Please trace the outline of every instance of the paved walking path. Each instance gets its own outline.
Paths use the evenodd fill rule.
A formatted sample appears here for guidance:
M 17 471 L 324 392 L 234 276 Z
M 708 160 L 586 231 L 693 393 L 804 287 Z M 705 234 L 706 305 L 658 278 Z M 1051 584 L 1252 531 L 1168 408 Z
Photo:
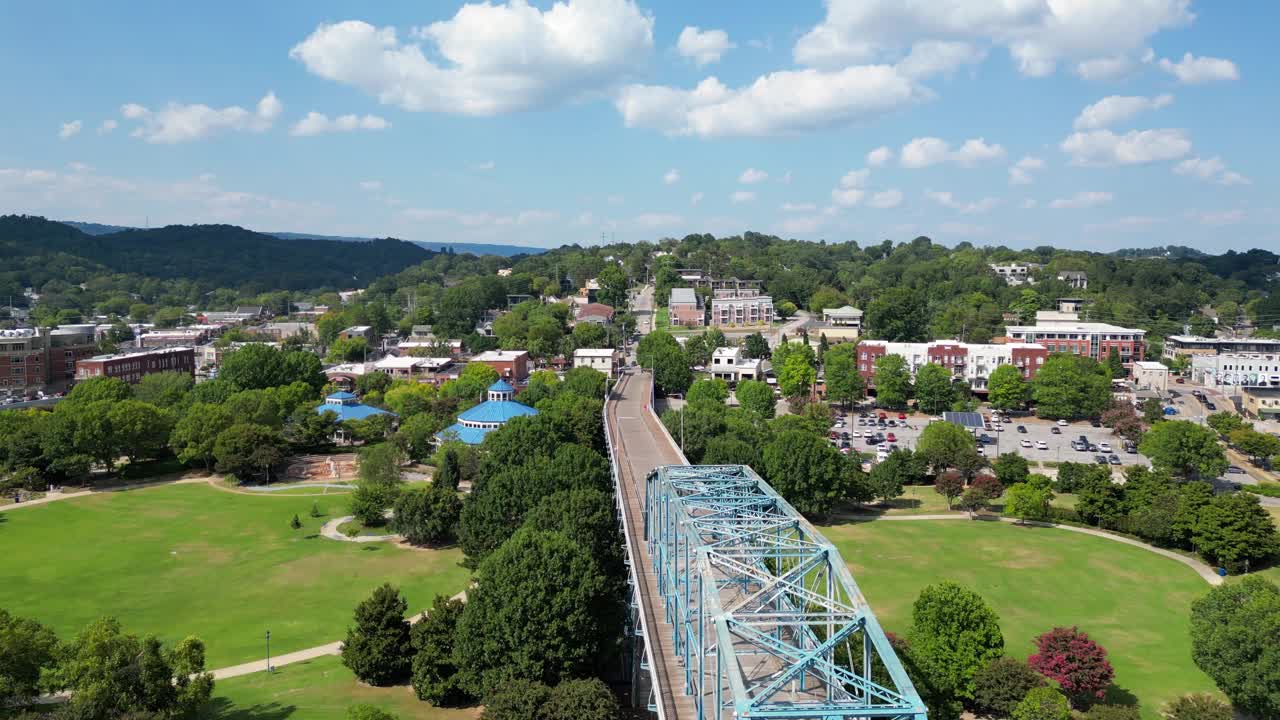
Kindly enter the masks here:
M 1022 524 L 1038 527 L 1054 528 L 1102 538 L 1141 548 L 1179 562 L 1193 569 L 1207 582 L 1212 585 L 1221 585 L 1225 579 L 1218 575 L 1212 567 L 1197 559 L 1169 550 L 1153 546 L 1143 542 L 1094 528 L 1090 528 L 1036 521 L 1028 521 Z M 847 513 L 842 515 L 841 519 L 861 521 L 877 521 L 881 520 L 896 521 L 965 520 L 972 518 L 967 514 L 876 515 L 868 514 Z M 1015 524 L 1019 523 L 1016 519 L 999 516 L 981 515 L 971 519 L 984 521 L 997 521 Z
M 372 535 L 357 535 L 351 538 L 339 531 L 338 527 L 343 524 L 354 520 L 353 514 L 328 521 L 320 529 L 321 536 L 329 539 L 338 541 L 362 543 L 392 541 L 397 541 L 401 539 L 400 534 Z
M 203 475 L 195 477 L 185 477 L 176 480 L 168 479 L 97 489 L 79 490 L 71 492 L 63 492 L 47 493 L 43 497 L 18 503 L 12 503 L 0 506 L 0 512 L 8 511 L 55 502 L 85 497 L 97 494 L 145 489 L 177 484 L 192 484 L 210 482 L 211 477 Z

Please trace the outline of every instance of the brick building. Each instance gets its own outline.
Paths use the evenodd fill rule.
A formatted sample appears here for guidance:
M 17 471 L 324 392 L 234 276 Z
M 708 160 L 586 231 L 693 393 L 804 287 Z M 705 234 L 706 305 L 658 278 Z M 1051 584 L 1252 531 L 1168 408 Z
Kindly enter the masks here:
M 923 343 L 903 343 L 874 340 L 864 340 L 858 344 L 858 372 L 872 385 L 876 360 L 885 355 L 898 355 L 902 357 L 913 377 L 920 368 L 930 363 L 944 367 L 956 377 L 963 378 L 974 392 L 987 392 L 989 375 L 1000 365 L 1012 365 L 1020 369 L 1025 379 L 1031 379 L 1043 364 L 1049 353 L 1043 345 L 1022 343 L 988 344 L 963 343 L 942 340 Z
M 674 326 L 687 327 L 701 327 L 705 325 L 705 316 L 701 299 L 693 288 L 671 288 L 668 306 L 670 324 Z
M 48 338 L 47 334 L 37 329 L 26 329 L 0 330 L 0 388 L 18 393 L 24 393 L 29 389 L 33 391 L 44 386 L 47 374 L 46 362 Z
M 1080 321 L 1075 313 L 1056 311 L 1039 311 L 1036 316 L 1036 324 L 1028 326 L 1007 326 L 1006 331 L 1009 338 L 1019 342 L 1044 345 L 1050 353 L 1070 353 L 1087 356 L 1101 362 L 1108 358 L 1110 352 L 1114 347 L 1125 367 L 1131 367 L 1132 363 L 1143 359 L 1146 351 L 1145 330 L 1120 327 L 1106 323 Z
M 47 376 L 48 382 L 60 382 L 74 379 L 76 367 L 76 363 L 97 353 L 97 324 L 60 325 L 48 332 Z
M 472 362 L 482 363 L 494 368 L 498 373 L 500 377 L 510 382 L 522 383 L 529 377 L 529 355 L 527 351 L 519 350 L 495 350 L 482 353 L 473 358 Z
M 175 347 L 109 355 L 102 355 L 82 360 L 77 363 L 75 377 L 77 381 L 103 376 L 119 378 L 130 384 L 138 383 L 145 375 L 168 371 L 183 372 L 194 376 L 195 366 L 194 349 L 187 347 Z

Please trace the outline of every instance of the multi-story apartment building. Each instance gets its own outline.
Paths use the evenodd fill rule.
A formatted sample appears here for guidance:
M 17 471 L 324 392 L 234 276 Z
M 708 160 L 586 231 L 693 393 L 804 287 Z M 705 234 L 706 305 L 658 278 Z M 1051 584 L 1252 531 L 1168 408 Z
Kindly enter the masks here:
M 1197 355 L 1192 357 L 1191 374 L 1194 381 L 1210 387 L 1228 386 L 1241 387 L 1280 388 L 1280 352 L 1274 353 L 1226 353 L 1214 355 Z
M 195 367 L 194 349 L 187 347 L 174 347 L 108 355 L 101 355 L 79 361 L 76 368 L 76 380 L 79 381 L 95 377 L 115 377 L 131 384 L 137 383 L 146 375 L 162 372 L 181 372 L 194 375 Z
M 859 338 L 862 332 L 863 318 L 864 313 L 860 309 L 846 305 L 838 308 L 823 308 L 821 321 L 811 321 L 804 326 L 810 337 L 815 338 L 826 337 L 829 343 L 853 342 Z
M 1014 262 L 1005 264 L 990 264 L 989 267 L 1002 279 L 1009 285 L 1013 286 L 1036 283 L 1033 276 L 1034 271 L 1040 268 L 1039 264 Z
M 46 333 L 38 329 L 24 328 L 22 329 L 0 330 L 0 388 L 17 393 L 23 393 L 29 390 L 33 391 L 44 386 L 47 375 L 46 365 L 48 338 Z
M 47 378 L 49 382 L 59 382 L 74 379 L 77 362 L 97 354 L 98 325 L 94 324 L 61 325 L 49 331 L 48 337 L 47 366 Z
M 1280 339 L 1248 338 L 1222 338 L 1185 335 L 1173 335 L 1166 338 L 1163 346 L 1162 357 L 1172 360 L 1178 357 L 1191 357 L 1199 355 L 1215 355 L 1227 353 L 1235 354 L 1250 353 L 1280 353 Z
M 774 320 L 774 308 L 771 296 L 760 294 L 759 290 L 752 288 L 716 290 L 711 301 L 711 324 L 718 327 L 737 326 L 768 325 Z
M 1145 330 L 1120 327 L 1106 323 L 1080 321 L 1075 313 L 1056 311 L 1041 311 L 1036 314 L 1036 325 L 1022 326 L 1008 326 L 1005 331 L 1010 339 L 1017 342 L 1041 344 L 1051 353 L 1070 353 L 1082 355 L 1101 361 L 1106 360 L 1111 350 L 1115 349 L 1124 365 L 1129 368 L 1134 361 L 1142 360 L 1145 354 Z
M 861 375 L 872 385 L 876 360 L 885 355 L 897 355 L 903 358 L 913 376 L 924 365 L 931 363 L 947 368 L 956 377 L 963 378 L 975 392 L 987 392 L 989 375 L 1000 365 L 1012 365 L 1020 370 L 1026 379 L 1031 379 L 1043 364 L 1049 353 L 1043 345 L 1030 343 L 976 344 L 943 340 L 917 343 L 905 343 L 876 340 L 863 340 L 858 345 L 858 368 Z
M 693 288 L 671 288 L 668 306 L 670 325 L 685 327 L 701 327 L 705 325 L 705 315 L 701 299 Z

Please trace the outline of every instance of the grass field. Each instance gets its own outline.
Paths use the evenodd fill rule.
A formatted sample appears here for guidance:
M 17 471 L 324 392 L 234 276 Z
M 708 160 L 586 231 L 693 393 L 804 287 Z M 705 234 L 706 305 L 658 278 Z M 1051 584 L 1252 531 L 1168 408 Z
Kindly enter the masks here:
M 866 508 L 875 512 L 890 515 L 910 515 L 945 514 L 952 512 L 959 514 L 963 512 L 957 509 L 953 511 L 948 510 L 946 498 L 938 494 L 932 485 L 916 485 L 914 486 L 904 486 L 903 494 L 889 503 L 887 507 L 883 505 L 877 505 Z M 1070 509 L 1075 507 L 1076 496 L 1068 494 L 1057 494 L 1052 504 L 1056 506 Z M 1002 499 L 998 498 L 990 504 L 995 508 L 1002 507 Z
M 327 518 L 346 513 L 347 498 L 263 497 L 221 491 L 202 483 L 98 495 L 6 512 L 0 534 L 0 607 L 51 624 L 65 640 L 99 615 L 115 615 L 129 632 L 157 634 L 170 643 L 192 634 L 206 641 L 210 669 L 262 657 L 265 631 L 272 633 L 272 652 L 280 654 L 342 639 L 355 605 L 383 581 L 401 586 L 412 612 L 427 608 L 436 593 L 451 595 L 465 588 L 469 573 L 459 566 L 460 550 L 420 551 L 398 548 L 386 543 L 359 544 L 338 542 L 318 537 L 318 528 Z M 314 500 L 329 516 L 318 518 L 308 516 Z M 289 521 L 297 513 L 304 528 L 290 530 Z
M 1145 718 L 1156 718 L 1163 703 L 1186 692 L 1214 692 L 1214 683 L 1191 662 L 1188 622 L 1190 603 L 1210 589 L 1191 569 L 1144 550 L 1097 538 L 1046 528 L 1019 527 L 1005 523 L 953 521 L 843 523 L 823 530 L 838 547 L 886 630 L 902 633 L 910 626 L 911 605 L 925 585 L 951 579 L 978 591 L 999 614 L 1008 654 L 1023 659 L 1033 652 L 1032 638 L 1054 626 L 1077 625 L 1107 649 L 1117 675 L 1110 701 L 1121 702 L 1137 697 Z
M 396 714 L 403 720 L 471 720 L 480 716 L 477 709 L 456 710 L 436 708 L 417 699 L 409 687 L 374 688 L 358 683 L 335 655 L 278 668 L 272 675 L 261 673 L 216 682 L 213 698 L 200 715 L 199 720 L 345 720 L 347 706 L 361 703 L 374 705 Z

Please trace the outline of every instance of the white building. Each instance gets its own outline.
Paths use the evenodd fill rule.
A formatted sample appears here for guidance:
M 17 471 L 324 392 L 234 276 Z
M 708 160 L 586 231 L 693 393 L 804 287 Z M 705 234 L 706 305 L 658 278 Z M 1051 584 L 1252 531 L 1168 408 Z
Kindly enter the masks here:
M 1006 326 L 1007 337 L 1017 342 L 1035 343 L 1045 346 L 1050 353 L 1062 352 L 1083 355 L 1101 362 L 1107 359 L 1111 350 L 1115 349 L 1124 365 L 1131 366 L 1132 362 L 1140 360 L 1145 356 L 1145 330 L 1120 327 L 1106 323 L 1080 321 L 1076 313 L 1057 311 L 1039 311 L 1036 315 L 1036 326 Z
M 1012 365 L 1020 370 L 1026 379 L 1031 379 L 1043 364 L 1048 355 L 1046 348 L 1039 344 L 1015 342 L 996 344 L 962 343 L 944 340 L 928 342 L 890 342 L 879 340 L 868 340 L 858 343 L 858 370 L 869 383 L 873 382 L 876 360 L 885 355 L 897 355 L 903 358 L 912 376 L 924 365 L 932 363 L 949 370 L 954 377 L 964 379 L 974 391 L 985 392 L 990 374 L 1000 365 Z
M 1074 289 L 1085 290 L 1088 286 L 1088 279 L 1087 274 L 1083 271 L 1061 271 L 1056 276 L 1058 280 L 1064 282 Z
M 711 302 L 711 324 L 716 327 L 766 325 L 772 323 L 774 316 L 774 306 L 771 296 L 761 294 L 756 289 L 738 289 L 734 290 L 716 290 Z
M 1280 353 L 1226 353 L 1217 355 L 1200 355 L 1192 356 L 1192 379 L 1209 387 L 1232 386 L 1239 387 L 1280 388 Z
M 989 267 L 1010 286 L 1014 286 L 1026 284 L 1035 284 L 1033 273 L 1041 265 L 1030 263 L 1021 263 L 1015 262 L 1004 264 L 990 264 Z
M 1152 361 L 1138 361 L 1133 363 L 1132 372 L 1133 382 L 1135 389 L 1157 391 L 1162 397 L 1168 393 L 1169 369 L 1163 363 Z
M 573 358 L 573 368 L 590 367 L 611 376 L 615 373 L 617 362 L 617 352 L 610 348 L 579 348 L 574 351 Z
M 762 380 L 768 368 L 763 359 L 752 359 L 744 357 L 740 347 L 721 347 L 713 351 L 709 369 L 713 378 L 725 380 L 730 383 L 736 383 L 745 380 Z

